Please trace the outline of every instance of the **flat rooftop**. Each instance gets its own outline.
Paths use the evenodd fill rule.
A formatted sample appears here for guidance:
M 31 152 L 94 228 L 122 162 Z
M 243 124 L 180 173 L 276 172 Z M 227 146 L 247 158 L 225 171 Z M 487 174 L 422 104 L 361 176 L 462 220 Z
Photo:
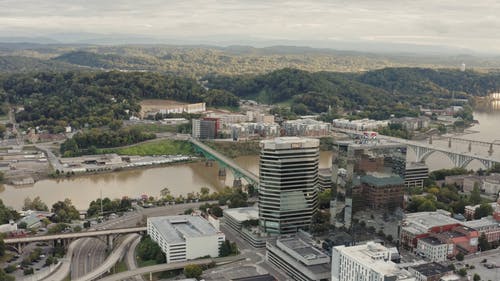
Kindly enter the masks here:
M 310 260 L 328 258 L 328 256 L 308 243 L 296 237 L 293 237 L 289 238 L 284 238 L 278 239 L 279 241 L 289 249 L 296 253 L 305 259 Z
M 446 273 L 451 271 L 449 268 L 438 263 L 434 262 L 430 263 L 415 266 L 411 268 L 425 276 L 430 277 L 428 276 L 433 276 Z
M 443 243 L 438 239 L 434 237 L 427 237 L 419 239 L 429 244 L 434 245 L 441 245 L 445 243 Z
M 268 149 L 291 149 L 312 148 L 319 148 L 319 140 L 317 139 L 297 137 L 279 137 L 269 140 L 264 140 L 260 142 L 261 148 Z
M 406 271 L 398 267 L 394 262 L 390 261 L 390 253 L 389 249 L 379 243 L 369 242 L 365 244 L 347 247 L 345 246 L 338 246 L 334 248 L 345 255 L 354 260 L 358 263 L 368 267 L 373 270 L 382 274 L 386 276 L 396 276 L 400 279 L 397 280 L 403 279 L 409 275 Z
M 172 244 L 185 242 L 186 238 L 193 237 L 211 236 L 219 233 L 209 222 L 200 216 L 186 215 L 177 215 L 179 216 L 174 216 L 152 217 L 148 218 L 148 223 L 153 224 L 166 241 L 168 243 Z
M 431 228 L 439 226 L 449 225 L 456 224 L 460 224 L 461 222 L 449 216 L 447 216 L 439 212 L 420 212 L 416 213 L 408 213 L 403 221 L 403 229 L 411 233 L 418 234 L 426 233 Z
M 371 185 L 377 187 L 391 186 L 398 185 L 403 185 L 405 180 L 398 175 L 394 174 L 383 174 L 377 173 L 379 174 L 370 174 L 362 176 L 361 177 L 360 181 L 366 184 Z
M 486 227 L 495 227 L 495 226 L 500 228 L 500 222 L 497 222 L 493 217 L 489 216 L 488 217 L 484 217 L 480 219 L 476 220 L 468 221 L 463 222 L 462 224 L 467 227 L 478 230 L 477 229 L 479 228 Z
M 232 217 L 235 221 L 242 222 L 250 220 L 257 220 L 259 219 L 259 215 L 258 208 L 256 207 L 242 207 L 240 208 L 232 208 L 224 210 L 224 215 L 228 215 Z

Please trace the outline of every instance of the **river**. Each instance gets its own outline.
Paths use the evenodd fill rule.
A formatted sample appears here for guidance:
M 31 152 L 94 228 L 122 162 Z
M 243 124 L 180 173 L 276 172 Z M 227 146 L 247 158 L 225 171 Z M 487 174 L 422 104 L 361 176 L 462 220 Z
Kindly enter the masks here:
M 192 163 L 145 169 L 128 170 L 111 173 L 82 176 L 65 179 L 49 179 L 38 181 L 34 185 L 25 187 L 16 187 L 8 185 L 0 186 L 0 197 L 6 205 L 18 209 L 22 207 L 24 199 L 28 196 L 32 198 L 39 196 L 49 207 L 56 201 L 70 198 L 77 208 L 82 210 L 86 209 L 91 201 L 99 197 L 101 192 L 103 197 L 118 198 L 125 196 L 136 198 L 144 194 L 151 196 L 158 197 L 162 189 L 167 187 L 171 192 L 175 196 L 192 192 L 199 192 L 201 187 L 208 187 L 212 191 L 220 190 L 226 186 L 231 186 L 233 181 L 232 175 L 229 171 L 225 179 L 218 178 L 218 166 L 206 167 L 203 161 Z M 499 128 L 500 112 L 474 112 L 474 118 L 480 122 L 466 131 L 475 133 L 460 135 L 461 138 L 488 141 L 500 140 L 500 132 Z M 451 161 L 441 154 L 435 153 L 426 160 L 430 170 L 453 167 Z M 242 166 L 258 175 L 258 156 L 245 156 L 234 159 Z M 331 167 L 332 152 L 321 152 L 320 163 L 321 168 Z M 452 148 L 466 152 L 468 144 L 464 143 L 453 143 Z M 472 151 L 486 155 L 488 147 L 473 146 Z M 432 144 L 447 147 L 448 143 L 446 139 L 439 140 L 435 139 Z M 481 168 L 481 164 L 474 160 L 467 168 L 476 169 Z M 495 146 L 494 155 L 500 157 L 500 146 Z M 408 160 L 413 160 L 414 156 L 409 151 Z
M 7 185 L 0 187 L 0 197 L 6 205 L 20 210 L 26 197 L 34 198 L 38 196 L 49 206 L 59 200 L 70 198 L 75 206 L 81 210 L 85 210 L 91 201 L 99 198 L 102 191 L 102 197 L 119 198 L 126 196 L 133 198 L 137 198 L 144 194 L 158 198 L 162 189 L 167 187 L 173 196 L 184 195 L 191 192 L 199 192 L 201 187 L 208 187 L 212 191 L 222 190 L 226 186 L 232 186 L 233 178 L 229 171 L 225 178 L 218 178 L 218 167 L 215 163 L 211 168 L 205 165 L 204 161 L 144 169 L 125 170 L 111 173 L 97 174 L 60 179 L 47 179 L 39 181 L 32 185 L 23 187 Z M 258 156 L 244 156 L 234 159 L 240 166 L 258 174 Z M 320 152 L 320 168 L 330 167 L 332 152 Z

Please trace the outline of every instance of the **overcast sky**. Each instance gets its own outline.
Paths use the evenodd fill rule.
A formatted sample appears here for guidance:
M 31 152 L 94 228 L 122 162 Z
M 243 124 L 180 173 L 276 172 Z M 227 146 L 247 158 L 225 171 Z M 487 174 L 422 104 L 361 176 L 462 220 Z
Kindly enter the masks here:
M 0 0 L 0 36 L 47 36 L 57 33 L 84 33 L 141 35 L 156 38 L 197 39 L 215 38 L 237 43 L 238 38 L 248 38 L 257 40 L 332 41 L 363 41 L 387 43 L 405 43 L 427 45 L 442 45 L 479 51 L 500 52 L 500 0 L 352 0 L 343 1 L 335 0 L 295 0 L 291 1 L 271 0 Z

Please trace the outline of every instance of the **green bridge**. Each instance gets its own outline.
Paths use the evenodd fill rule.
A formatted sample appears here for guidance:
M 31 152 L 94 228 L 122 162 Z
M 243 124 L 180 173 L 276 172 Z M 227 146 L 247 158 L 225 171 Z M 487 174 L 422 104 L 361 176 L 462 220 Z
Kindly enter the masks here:
M 213 160 L 217 162 L 219 166 L 231 170 L 236 181 L 242 178 L 255 187 L 258 187 L 259 183 L 259 179 L 257 175 L 239 166 L 236 162 L 229 158 L 216 151 L 208 146 L 197 140 L 193 138 L 188 139 L 194 146 L 196 151 L 204 155 L 205 158 L 209 160 Z

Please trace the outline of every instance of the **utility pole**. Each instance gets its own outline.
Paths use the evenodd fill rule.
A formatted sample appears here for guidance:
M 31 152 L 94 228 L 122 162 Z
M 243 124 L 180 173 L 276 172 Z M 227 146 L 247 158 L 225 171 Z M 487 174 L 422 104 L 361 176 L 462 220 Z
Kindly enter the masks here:
M 101 198 L 100 202 L 101 216 L 103 216 L 103 202 L 102 193 L 102 189 L 100 189 L 100 200 Z

